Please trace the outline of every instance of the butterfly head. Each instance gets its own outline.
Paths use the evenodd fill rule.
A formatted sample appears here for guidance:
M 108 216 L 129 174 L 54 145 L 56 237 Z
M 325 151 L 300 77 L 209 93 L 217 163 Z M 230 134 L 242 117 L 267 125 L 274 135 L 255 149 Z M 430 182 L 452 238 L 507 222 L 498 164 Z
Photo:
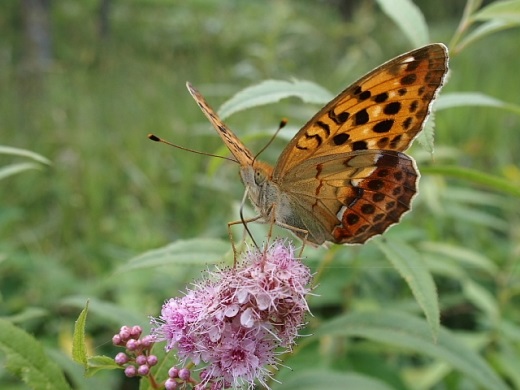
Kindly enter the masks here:
M 240 169 L 240 175 L 243 182 L 247 189 L 249 197 L 258 210 L 266 210 L 266 202 L 270 203 L 266 197 L 270 192 L 267 188 L 274 183 L 272 183 L 272 177 L 273 167 L 266 163 L 255 160 L 251 165 L 242 165 Z

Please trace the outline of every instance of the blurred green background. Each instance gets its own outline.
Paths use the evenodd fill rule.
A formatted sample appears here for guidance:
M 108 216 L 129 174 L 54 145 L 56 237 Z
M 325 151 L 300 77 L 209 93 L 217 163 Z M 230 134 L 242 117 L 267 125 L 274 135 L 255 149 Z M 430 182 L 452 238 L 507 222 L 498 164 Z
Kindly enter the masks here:
M 221 142 L 184 87 L 187 80 L 197 86 L 215 108 L 242 88 L 266 79 L 309 79 L 336 93 L 381 62 L 413 48 L 399 29 L 373 1 L 281 1 L 86 0 L 82 1 L 5 0 L 0 3 L 0 144 L 34 151 L 50 159 L 53 164 L 0 180 L 0 316 L 18 316 L 16 322 L 53 349 L 67 354 L 74 319 L 86 297 L 116 304 L 126 314 L 119 318 L 147 321 L 147 315 L 157 315 L 163 300 L 176 294 L 201 266 L 122 274 L 113 273 L 131 257 L 180 239 L 199 237 L 227 238 L 226 223 L 239 217 L 236 207 L 244 191 L 235 165 L 210 158 L 169 148 L 146 140 L 151 131 L 177 144 L 209 153 L 226 154 Z M 477 280 L 516 321 L 519 286 L 517 266 L 520 252 L 520 209 L 516 198 L 461 180 L 426 173 L 413 212 L 386 235 L 423 243 L 434 241 L 463 248 L 492 260 L 497 274 Z M 444 162 L 502 177 L 520 186 L 520 118 L 512 112 L 490 108 L 466 107 L 440 111 L 436 116 L 436 152 L 433 158 L 416 144 L 411 152 L 422 167 Z M 450 80 L 443 91 L 478 91 L 518 105 L 520 31 L 512 29 L 488 37 L 452 56 Z M 317 288 L 316 313 L 328 316 L 357 304 L 350 301 L 361 296 L 363 304 L 374 305 L 382 296 L 409 297 L 409 292 L 372 244 L 362 248 L 334 248 L 330 255 L 344 261 L 345 275 L 331 279 L 329 287 Z M 291 99 L 234 115 L 226 121 L 254 152 L 261 149 L 275 130 L 280 119 L 287 116 L 292 132 L 305 123 L 320 107 Z M 484 321 L 481 311 L 466 300 L 455 279 L 438 277 L 439 292 L 453 299 L 445 305 L 445 324 L 475 332 Z M 450 42 L 463 12 L 464 1 L 415 1 L 426 17 L 432 42 Z M 110 353 L 110 338 L 120 325 L 115 317 L 93 315 L 90 328 L 96 353 Z M 286 142 L 281 136 L 262 157 L 273 163 Z M 1 388 L 17 388 L 17 380 L 0 370 Z M 112 388 L 126 388 L 118 376 L 104 376 Z M 18 157 L 0 155 L 0 167 L 22 160 Z M 311 252 L 317 259 L 325 252 Z

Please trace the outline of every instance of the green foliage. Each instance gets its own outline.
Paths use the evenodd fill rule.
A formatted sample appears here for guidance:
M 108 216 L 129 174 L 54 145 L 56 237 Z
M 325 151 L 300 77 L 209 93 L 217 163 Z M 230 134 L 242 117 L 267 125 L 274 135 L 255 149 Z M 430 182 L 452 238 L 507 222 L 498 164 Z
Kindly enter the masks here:
M 297 97 L 306 103 L 324 104 L 331 100 L 334 96 L 329 92 L 317 84 L 307 81 L 301 81 L 295 80 L 291 82 L 279 80 L 265 80 L 259 84 L 243 89 L 222 105 L 218 115 L 223 119 L 233 114 L 246 109 L 267 104 L 272 104 L 284 98 L 293 97 Z
M 41 344 L 29 334 L 5 320 L 0 319 L 0 348 L 5 354 L 7 361 L 6 368 L 25 382 L 31 389 L 70 389 L 59 366 L 52 361 L 46 354 Z
M 410 0 L 395 0 L 391 2 L 383 0 L 377 0 L 378 4 L 386 15 L 391 18 L 415 47 L 419 47 L 429 43 L 430 42 L 428 28 L 424 16 L 418 7 Z
M 419 354 L 434 357 L 451 365 L 464 373 L 478 385 L 488 389 L 508 389 L 505 384 L 492 369 L 488 363 L 475 351 L 468 347 L 453 334 L 445 329 L 441 329 L 436 340 L 432 340 L 429 326 L 423 321 L 411 315 L 396 311 L 388 312 L 383 310 L 376 312 L 354 313 L 340 316 L 329 322 L 322 325 L 315 336 L 356 336 L 390 344 L 396 347 L 414 351 Z
M 0 145 L 0 154 L 25 157 L 34 160 L 39 163 L 32 163 L 28 162 L 11 164 L 6 166 L 0 167 L 0 180 L 4 179 L 10 176 L 27 170 L 34 169 L 41 169 L 42 164 L 50 165 L 50 161 L 44 157 L 36 153 L 23 149 L 5 146 Z
M 520 388 L 520 336 L 518 298 L 520 161 L 518 45 L 520 16 L 520 0 L 495 1 L 483 6 L 479 0 L 468 0 L 464 9 L 456 2 L 341 2 L 353 7 L 341 12 L 331 2 L 147 1 L 113 2 L 110 36 L 97 36 L 96 2 L 51 2 L 55 61 L 50 71 L 38 75 L 25 68 L 21 9 L 12 2 L 0 3 L 0 26 L 6 39 L 0 46 L 0 132 L 4 136 L 0 150 L 0 296 L 1 301 L 0 348 L 7 371 L 0 371 L 0 388 L 12 389 L 22 380 L 31 388 L 68 388 L 63 371 L 76 388 L 123 388 L 122 374 L 111 358 L 119 351 L 111 346 L 111 338 L 122 324 L 147 326 L 148 316 L 157 314 L 164 299 L 181 294 L 199 271 L 220 261 L 232 264 L 226 222 L 238 219 L 238 206 L 243 190 L 234 165 L 147 142 L 146 133 L 155 132 L 179 145 L 212 153 L 227 153 L 183 85 L 189 79 L 217 109 L 222 100 L 220 112 L 251 149 L 257 152 L 269 139 L 283 116 L 290 122 L 265 153 L 265 160 L 274 161 L 291 135 L 325 102 L 362 74 L 396 54 L 431 41 L 449 41 L 451 75 L 436 105 L 434 150 L 432 122 L 424 132 L 426 150 L 412 149 L 423 177 L 413 211 L 381 238 L 360 247 L 305 248 L 304 257 L 316 271 L 316 295 L 309 300 L 313 315 L 294 354 L 282 357 L 288 367 L 275 375 L 283 384 L 272 383 L 272 388 L 338 388 L 409 389 Z M 163 379 L 174 358 L 171 353 L 153 370 Z M 71 366 L 72 357 L 96 377 L 86 379 Z M 252 233 L 260 242 L 269 227 L 251 224 Z M 89 321 L 83 309 L 89 299 Z M 150 388 L 148 381 L 141 381 L 141 390 Z M 275 228 L 275 235 L 287 234 Z
M 395 240 L 386 242 L 377 241 L 378 246 L 392 265 L 400 274 L 410 287 L 415 299 L 420 306 L 425 315 L 431 329 L 433 341 L 437 339 L 440 325 L 440 313 L 437 294 L 433 277 L 422 260 L 420 254 L 410 246 L 403 242 Z
M 88 300 L 87 302 L 86 307 L 82 310 L 76 322 L 74 329 L 72 351 L 72 357 L 74 361 L 81 364 L 86 368 L 88 360 L 86 344 L 85 333 L 85 329 L 88 311 Z
M 74 361 L 80 364 L 84 367 L 86 376 L 93 376 L 101 370 L 107 370 L 120 369 L 122 368 L 115 363 L 113 358 L 105 356 L 95 356 L 89 357 L 87 351 L 87 346 L 85 332 L 88 311 L 89 303 L 87 302 L 86 306 L 81 312 L 75 324 L 74 329 L 72 349 L 72 357 Z
M 287 389 L 310 390 L 318 388 L 324 388 L 332 390 L 355 389 L 388 390 L 393 389 L 382 382 L 363 375 L 355 374 L 341 373 L 330 371 L 325 371 L 311 370 L 297 373 L 282 384 L 272 387 L 275 389 Z

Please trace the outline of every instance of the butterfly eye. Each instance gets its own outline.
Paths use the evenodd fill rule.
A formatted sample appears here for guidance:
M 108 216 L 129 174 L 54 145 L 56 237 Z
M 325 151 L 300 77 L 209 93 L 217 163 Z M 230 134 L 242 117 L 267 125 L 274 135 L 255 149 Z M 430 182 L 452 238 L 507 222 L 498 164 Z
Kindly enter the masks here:
M 255 182 L 256 185 L 260 185 L 264 183 L 265 182 L 267 178 L 265 172 L 262 171 L 257 169 L 256 171 L 255 169 L 255 174 L 254 178 Z

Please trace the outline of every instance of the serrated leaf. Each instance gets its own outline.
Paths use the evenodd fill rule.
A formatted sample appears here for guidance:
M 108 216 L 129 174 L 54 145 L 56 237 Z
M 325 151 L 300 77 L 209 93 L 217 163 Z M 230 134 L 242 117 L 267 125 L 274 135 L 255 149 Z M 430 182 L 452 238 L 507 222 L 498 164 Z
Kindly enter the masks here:
M 324 104 L 332 99 L 333 95 L 327 90 L 315 83 L 309 81 L 299 80 L 288 81 L 276 80 L 267 80 L 258 84 L 246 88 L 240 91 L 222 105 L 218 112 L 220 117 L 223 119 L 237 112 L 253 107 L 275 103 L 285 98 L 292 97 L 297 97 L 307 103 L 311 103 Z
M 88 357 L 88 363 L 85 375 L 90 377 L 98 372 L 103 370 L 107 370 L 122 369 L 122 367 L 116 364 L 113 358 L 99 355 L 99 356 Z
M 429 43 L 429 39 L 428 28 L 424 17 L 420 9 L 410 0 L 377 0 L 377 2 L 385 14 L 394 21 L 409 40 L 414 47 L 419 47 Z
M 423 148 L 431 154 L 434 152 L 434 141 L 435 119 L 434 112 L 432 112 L 427 120 L 423 129 L 417 138 L 417 141 L 421 144 Z
M 5 353 L 7 362 L 6 366 L 9 371 L 19 378 L 31 388 L 37 390 L 71 390 L 61 370 L 49 356 L 45 352 L 40 342 L 23 330 L 4 320 L 0 319 L 0 349 Z
M 498 19 L 512 23 L 520 24 L 520 0 L 506 0 L 504 1 L 495 1 L 483 8 L 472 16 L 472 20 L 485 20 Z
M 294 372 L 287 380 L 280 384 L 273 385 L 272 389 L 295 390 L 320 390 L 324 389 L 331 390 L 360 389 L 381 390 L 389 390 L 394 389 L 381 381 L 361 374 L 351 373 L 343 373 L 330 370 L 308 370 L 306 371 Z
M 436 342 L 432 340 L 430 327 L 425 321 L 406 313 L 383 310 L 375 312 L 353 313 L 344 315 L 324 324 L 315 332 L 315 336 L 342 336 L 361 337 L 413 351 L 423 355 L 432 357 L 449 364 L 454 368 L 460 371 L 481 387 L 492 390 L 508 390 L 507 386 L 482 357 L 475 351 L 471 349 L 452 333 L 441 327 Z
M 389 242 L 376 241 L 377 245 L 400 274 L 407 283 L 411 290 L 417 302 L 423 311 L 430 326 L 433 337 L 436 340 L 440 326 L 440 312 L 436 287 L 432 276 L 418 252 L 408 245 L 403 242 L 397 242 L 394 240 Z
M 87 350 L 85 338 L 85 329 L 88 310 L 89 301 L 87 300 L 85 307 L 81 312 L 77 319 L 75 323 L 73 335 L 72 356 L 73 360 L 87 368 Z

